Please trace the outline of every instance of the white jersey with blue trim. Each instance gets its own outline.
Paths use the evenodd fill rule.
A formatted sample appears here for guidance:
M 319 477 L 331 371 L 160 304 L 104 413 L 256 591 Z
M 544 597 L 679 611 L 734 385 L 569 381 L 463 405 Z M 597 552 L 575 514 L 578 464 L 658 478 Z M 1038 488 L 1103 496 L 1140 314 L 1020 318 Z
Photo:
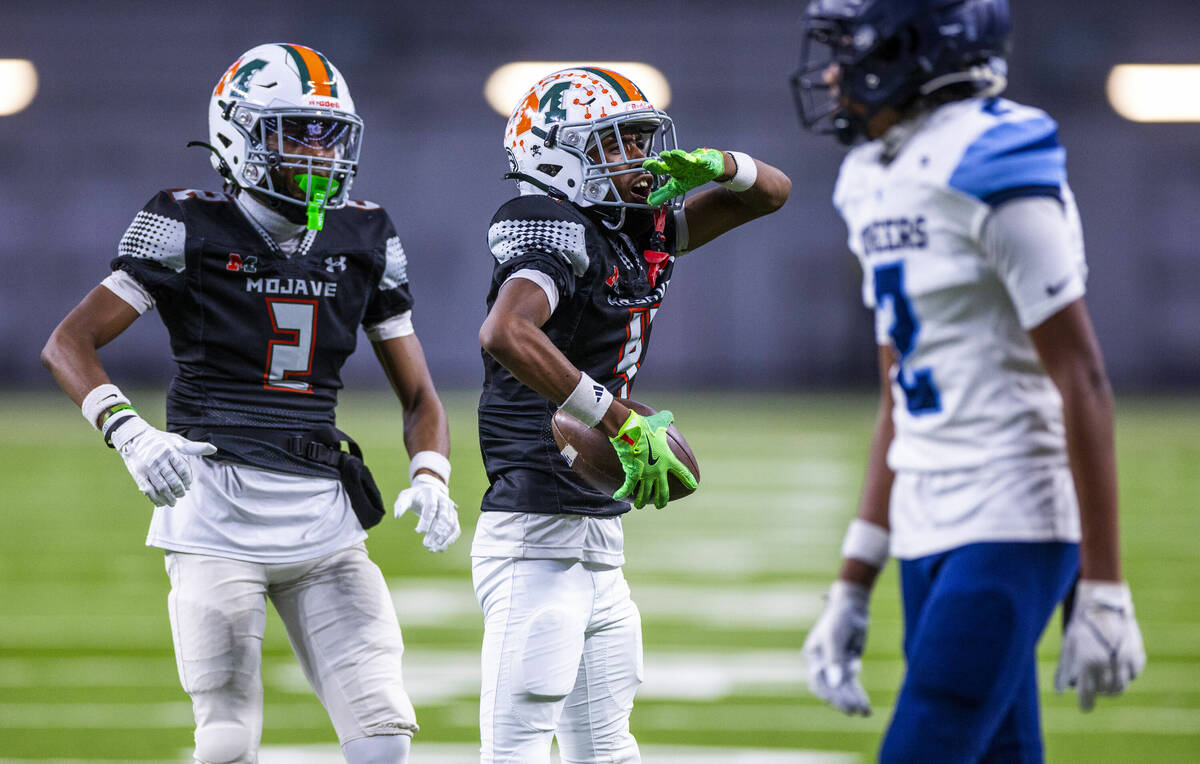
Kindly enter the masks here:
M 1086 271 L 1078 215 L 1066 179 L 1064 149 L 1058 144 L 1056 123 L 1042 111 L 1001 98 L 955 101 L 898 126 L 881 139 L 857 147 L 844 159 L 833 198 L 849 229 L 849 245 L 863 267 L 863 302 L 875 311 L 877 343 L 895 348 L 898 361 L 891 369 L 895 433 L 888 455 L 888 465 L 895 471 L 938 472 L 1015 464 L 1066 465 L 1066 452 L 1060 395 L 1040 362 L 1027 332 L 1084 294 Z M 1027 197 L 1051 197 L 1063 234 L 1047 247 L 1028 247 L 1015 255 L 989 247 L 985 230 L 994 210 L 1007 202 Z

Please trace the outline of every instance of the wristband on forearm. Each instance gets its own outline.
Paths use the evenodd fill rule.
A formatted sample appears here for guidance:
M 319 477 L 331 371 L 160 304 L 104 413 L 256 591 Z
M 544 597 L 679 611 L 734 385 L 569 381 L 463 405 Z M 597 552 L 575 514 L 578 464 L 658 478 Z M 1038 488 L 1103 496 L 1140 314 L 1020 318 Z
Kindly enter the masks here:
M 122 405 L 119 411 L 114 412 L 106 418 L 101 430 L 105 444 L 110 448 L 116 448 L 113 442 L 113 437 L 121 427 L 128 425 L 134 420 L 140 418 L 136 411 L 130 405 Z
M 613 395 L 605 388 L 585 373 L 581 373 L 580 380 L 573 391 L 562 404 L 560 408 L 589 427 L 595 427 L 607 411 L 613 400 Z
M 442 454 L 435 451 L 428 450 L 418 452 L 411 457 L 409 468 L 410 485 L 418 471 L 424 469 L 434 474 L 448 486 L 451 469 L 450 461 Z
M 889 531 L 877 525 L 856 518 L 850 524 L 845 535 L 841 550 L 842 557 L 858 560 L 877 569 L 883 568 L 889 556 Z
M 727 153 L 733 158 L 736 168 L 735 174 L 728 180 L 719 182 L 720 185 L 735 192 L 742 192 L 752 187 L 757 179 L 757 164 L 751 156 L 742 152 L 731 151 Z
M 124 405 L 129 407 L 130 401 L 117 386 L 110 383 L 106 383 L 93 388 L 84 398 L 81 404 L 81 413 L 94 429 L 101 429 L 100 415 L 109 409 Z

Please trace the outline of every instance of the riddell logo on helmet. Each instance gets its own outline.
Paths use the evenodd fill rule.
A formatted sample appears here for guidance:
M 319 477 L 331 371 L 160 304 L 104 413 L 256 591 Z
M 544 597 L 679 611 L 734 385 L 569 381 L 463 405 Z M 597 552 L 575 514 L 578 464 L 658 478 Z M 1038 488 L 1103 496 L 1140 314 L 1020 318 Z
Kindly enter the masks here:
M 306 105 L 311 106 L 334 108 L 340 108 L 340 102 L 335 100 L 331 100 L 327 98 L 309 97 L 304 98 Z

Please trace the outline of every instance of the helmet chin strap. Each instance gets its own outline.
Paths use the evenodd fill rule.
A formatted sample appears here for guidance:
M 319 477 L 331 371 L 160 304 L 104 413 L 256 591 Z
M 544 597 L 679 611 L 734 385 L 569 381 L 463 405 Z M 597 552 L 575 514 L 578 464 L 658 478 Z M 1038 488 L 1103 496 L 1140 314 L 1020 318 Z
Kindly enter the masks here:
M 232 182 L 232 172 L 228 165 L 222 157 L 217 149 L 209 143 L 201 141 L 189 141 L 185 147 L 190 147 L 197 146 L 209 149 L 218 158 L 218 173 L 228 182 Z
M 516 171 L 503 174 L 503 179 L 508 180 L 513 180 L 528 183 L 548 194 L 550 196 L 562 200 L 567 200 L 566 195 L 560 190 L 542 181 L 527 174 Z

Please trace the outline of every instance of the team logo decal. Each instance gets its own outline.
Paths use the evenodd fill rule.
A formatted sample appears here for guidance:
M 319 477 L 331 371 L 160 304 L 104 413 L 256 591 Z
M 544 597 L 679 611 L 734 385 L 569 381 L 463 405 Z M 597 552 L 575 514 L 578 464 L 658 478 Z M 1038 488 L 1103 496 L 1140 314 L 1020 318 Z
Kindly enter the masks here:
M 261 59 L 257 59 L 244 63 L 240 58 L 226 73 L 219 82 L 215 91 L 215 95 L 221 95 L 227 86 L 230 90 L 231 97 L 243 98 L 247 97 L 251 79 L 266 66 L 267 62 Z
M 226 264 L 226 270 L 231 271 L 249 273 L 255 273 L 257 270 L 257 256 L 244 256 L 237 253 L 230 253 L 229 258 Z
M 618 281 L 619 277 L 619 273 L 618 269 L 614 264 L 612 274 L 607 278 L 605 283 L 609 286 L 612 287 L 616 285 Z
M 346 255 L 335 257 L 327 257 L 323 259 L 326 265 L 325 269 L 330 273 L 345 271 L 347 267 L 346 262 Z

